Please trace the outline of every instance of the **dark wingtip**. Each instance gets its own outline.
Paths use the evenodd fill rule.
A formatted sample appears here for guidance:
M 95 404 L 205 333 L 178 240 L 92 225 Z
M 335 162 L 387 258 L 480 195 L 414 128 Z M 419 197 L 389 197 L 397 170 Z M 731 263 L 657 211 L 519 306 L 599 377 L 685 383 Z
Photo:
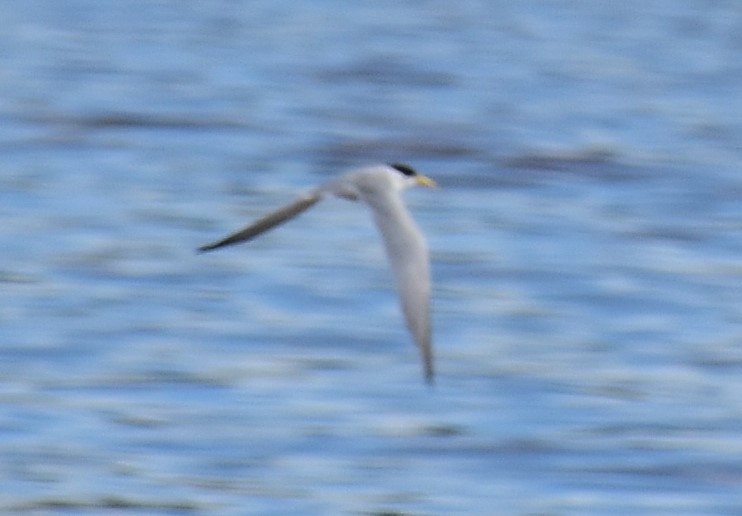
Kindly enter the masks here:
M 210 251 L 216 248 L 217 246 L 213 244 L 208 244 L 198 247 L 195 252 L 199 254 Z
M 424 366 L 424 379 L 426 384 L 430 387 L 434 387 L 435 383 L 435 374 L 434 369 L 432 363 L 426 363 Z

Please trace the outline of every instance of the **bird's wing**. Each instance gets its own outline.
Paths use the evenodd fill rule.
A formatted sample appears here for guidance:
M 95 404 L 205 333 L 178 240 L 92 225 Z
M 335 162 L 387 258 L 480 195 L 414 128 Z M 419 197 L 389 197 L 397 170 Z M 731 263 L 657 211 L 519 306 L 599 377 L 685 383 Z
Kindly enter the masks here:
M 431 340 L 430 303 L 430 272 L 428 252 L 425 240 L 406 208 L 398 192 L 390 190 L 374 192 L 374 194 L 362 196 L 372 210 L 374 218 L 383 239 L 389 261 L 395 277 L 403 311 L 409 329 L 413 335 L 422 358 L 426 381 L 432 383 L 434 375 L 432 346 Z
M 269 230 L 278 225 L 295 217 L 315 204 L 322 198 L 323 192 L 318 189 L 307 193 L 291 203 L 273 212 L 242 229 L 228 236 L 221 240 L 202 246 L 197 250 L 201 252 L 208 251 L 222 247 L 239 243 L 249 240 Z

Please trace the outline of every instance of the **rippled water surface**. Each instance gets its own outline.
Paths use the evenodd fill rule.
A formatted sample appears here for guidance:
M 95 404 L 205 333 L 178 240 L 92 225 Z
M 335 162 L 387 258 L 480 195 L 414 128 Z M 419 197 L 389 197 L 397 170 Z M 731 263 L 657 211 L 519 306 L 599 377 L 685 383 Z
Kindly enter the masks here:
M 379 2 L 79 1 L 4 2 L 0 42 L 0 246 L 0 509 L 6 513 L 279 514 L 741 514 L 742 508 L 742 178 L 738 167 L 742 157 L 742 11 L 736 2 L 683 1 L 573 2 Z M 347 168 L 378 162 L 408 162 L 440 182 L 440 189 L 407 191 L 406 200 L 431 244 L 437 385 L 428 389 L 402 321 L 380 243 L 364 208 L 330 199 L 293 222 L 245 246 L 201 256 L 193 251 Z

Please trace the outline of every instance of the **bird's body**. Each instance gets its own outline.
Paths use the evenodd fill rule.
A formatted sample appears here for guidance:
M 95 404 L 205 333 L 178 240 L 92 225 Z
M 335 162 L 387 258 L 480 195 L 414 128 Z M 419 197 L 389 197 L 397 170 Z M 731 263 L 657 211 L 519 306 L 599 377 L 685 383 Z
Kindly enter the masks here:
M 288 205 L 260 219 L 247 227 L 212 244 L 202 246 L 198 251 L 207 251 L 249 240 L 298 215 L 329 195 L 351 200 L 364 202 L 370 208 L 385 245 L 386 251 L 395 279 L 407 325 L 414 338 L 422 357 L 425 377 L 431 383 L 434 375 L 431 338 L 430 303 L 430 276 L 428 252 L 425 240 L 403 203 L 400 195 L 401 191 L 416 184 L 430 187 L 435 186 L 434 182 L 403 164 L 373 166 L 354 170 L 307 192 Z

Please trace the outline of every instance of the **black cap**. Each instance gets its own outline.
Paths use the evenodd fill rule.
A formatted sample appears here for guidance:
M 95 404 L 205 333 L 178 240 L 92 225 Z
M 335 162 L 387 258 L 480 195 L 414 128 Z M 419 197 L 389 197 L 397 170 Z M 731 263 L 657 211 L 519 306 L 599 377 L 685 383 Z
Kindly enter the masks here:
M 395 163 L 388 165 L 407 176 L 415 176 L 419 174 L 415 171 L 411 166 L 405 164 Z

